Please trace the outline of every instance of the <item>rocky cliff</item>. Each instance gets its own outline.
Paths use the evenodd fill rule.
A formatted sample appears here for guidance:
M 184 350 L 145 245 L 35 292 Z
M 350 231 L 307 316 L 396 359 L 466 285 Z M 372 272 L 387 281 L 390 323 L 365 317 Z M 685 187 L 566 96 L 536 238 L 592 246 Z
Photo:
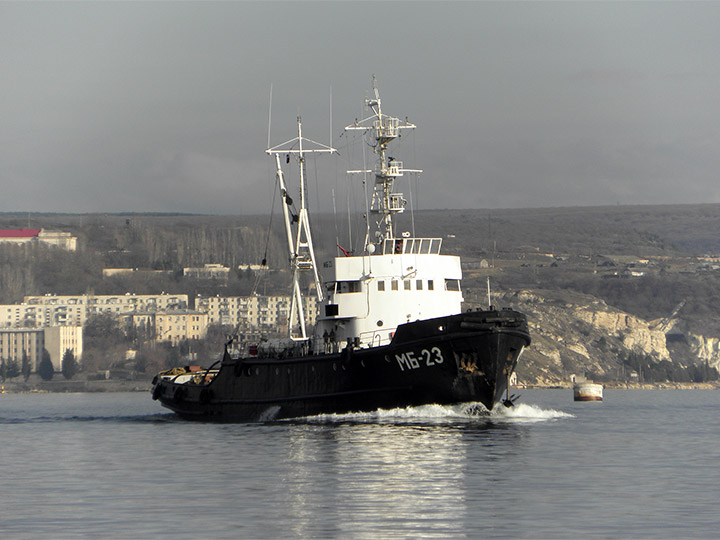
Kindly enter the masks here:
M 690 333 L 685 334 L 688 345 L 693 355 L 701 362 L 706 362 L 710 366 L 720 370 L 720 339 L 715 337 L 710 337 Z
M 499 296 L 493 300 L 498 305 L 511 307 L 527 314 L 533 343 L 524 353 L 517 370 L 520 382 L 531 384 L 555 384 L 567 381 L 571 374 L 584 374 L 604 380 L 628 380 L 631 370 L 623 362 L 632 352 L 652 362 L 667 361 L 684 365 L 707 361 L 710 366 L 720 367 L 720 339 L 689 334 L 684 337 L 688 346 L 683 348 L 669 347 L 665 331 L 660 330 L 656 321 L 647 321 L 619 310 L 594 297 L 567 291 L 525 290 Z

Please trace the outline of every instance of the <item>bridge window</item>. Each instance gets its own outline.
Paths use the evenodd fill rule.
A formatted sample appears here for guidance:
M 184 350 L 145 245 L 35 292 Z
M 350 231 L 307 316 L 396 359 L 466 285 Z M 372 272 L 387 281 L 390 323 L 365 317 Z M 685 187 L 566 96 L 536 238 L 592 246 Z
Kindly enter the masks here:
M 341 294 L 350 293 L 356 293 L 361 291 L 361 285 L 360 281 L 338 281 L 337 284 L 337 293 Z
M 434 238 L 391 238 L 383 240 L 383 254 L 439 254 L 441 249 L 442 239 Z
M 445 279 L 445 289 L 448 291 L 460 291 L 460 284 L 459 280 L 455 279 Z

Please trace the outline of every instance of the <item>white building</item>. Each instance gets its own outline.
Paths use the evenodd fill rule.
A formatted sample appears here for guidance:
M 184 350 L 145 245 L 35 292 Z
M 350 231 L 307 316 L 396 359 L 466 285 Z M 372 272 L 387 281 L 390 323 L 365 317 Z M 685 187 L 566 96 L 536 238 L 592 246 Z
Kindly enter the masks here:
M 136 328 L 147 332 L 147 337 L 159 341 L 169 341 L 174 345 L 185 340 L 198 340 L 206 337 L 208 324 L 208 314 L 200 311 L 185 309 L 169 310 L 159 312 L 129 312 L 122 316 L 126 323 L 132 325 Z
M 75 251 L 77 248 L 77 237 L 72 236 L 71 233 L 58 231 L 51 231 L 43 229 L 26 229 L 0 229 L 0 242 L 18 244 L 23 244 L 31 242 L 40 242 L 56 246 L 69 251 Z
M 62 360 L 65 353 L 68 349 L 71 350 L 76 361 L 80 363 L 83 351 L 83 335 L 81 326 L 57 326 L 44 329 L 44 333 L 45 347 L 48 351 L 55 371 L 62 371 Z
M 0 328 L 0 358 L 7 360 L 14 360 L 21 366 L 23 354 L 27 355 L 32 372 L 36 372 L 42 357 L 42 349 L 47 349 L 55 371 L 62 371 L 62 359 L 66 350 L 71 349 L 76 360 L 80 362 L 83 350 L 83 341 L 82 328 L 77 326 L 65 326 L 42 329 L 16 328 Z
M 183 268 L 183 276 L 186 277 L 200 279 L 215 279 L 228 280 L 230 269 L 220 264 L 205 264 L 204 267 L 189 267 Z
M 132 268 L 104 268 L 102 271 L 103 278 L 112 277 L 122 275 L 138 275 L 147 276 L 168 275 L 172 274 L 173 271 Z
M 42 296 L 25 296 L 23 304 L 0 305 L 0 327 L 25 327 L 32 328 L 73 325 L 84 326 L 89 316 L 102 313 L 116 315 L 137 311 L 155 312 L 188 308 L 188 298 L 186 294 L 137 295 L 128 293 L 124 295 L 89 295 L 67 296 L 46 295 Z
M 15 361 L 20 367 L 23 359 L 23 354 L 27 355 L 29 361 L 31 366 L 31 371 L 36 371 L 39 363 L 42 357 L 42 351 L 44 347 L 44 333 L 42 329 L 0 329 L 0 359 L 7 361 Z
M 287 326 L 292 299 L 288 296 L 264 296 L 212 297 L 198 296 L 195 301 L 195 309 L 208 313 L 208 324 L 216 324 L 229 325 L 247 331 L 260 329 L 275 330 L 281 333 L 287 331 Z M 307 295 L 304 299 L 303 307 L 309 324 L 314 326 L 317 316 L 317 297 Z

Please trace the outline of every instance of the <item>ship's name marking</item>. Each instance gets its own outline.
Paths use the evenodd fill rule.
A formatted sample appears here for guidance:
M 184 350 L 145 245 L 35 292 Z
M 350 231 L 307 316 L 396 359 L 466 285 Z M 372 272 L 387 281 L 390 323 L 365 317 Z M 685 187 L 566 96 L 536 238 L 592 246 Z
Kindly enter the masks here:
M 444 362 L 444 358 L 439 347 L 432 347 L 430 350 L 426 349 L 421 350 L 419 354 L 417 354 L 413 351 L 409 351 L 401 354 L 396 354 L 395 356 L 401 371 L 420 368 L 423 363 L 425 367 L 431 367 Z

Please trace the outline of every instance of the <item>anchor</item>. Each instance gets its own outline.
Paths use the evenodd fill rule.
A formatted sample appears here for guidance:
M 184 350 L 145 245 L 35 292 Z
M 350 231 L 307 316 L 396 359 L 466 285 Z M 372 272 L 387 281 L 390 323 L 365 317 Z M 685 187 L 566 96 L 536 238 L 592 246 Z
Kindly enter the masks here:
M 518 394 L 513 394 L 505 397 L 507 398 L 501 402 L 505 407 L 509 408 L 514 406 L 515 405 L 515 401 L 519 399 L 522 396 Z
M 514 394 L 510 395 L 510 376 L 509 373 L 507 378 L 506 393 L 506 398 L 501 402 L 506 408 L 510 408 L 514 406 L 516 401 L 522 396 L 519 394 Z

